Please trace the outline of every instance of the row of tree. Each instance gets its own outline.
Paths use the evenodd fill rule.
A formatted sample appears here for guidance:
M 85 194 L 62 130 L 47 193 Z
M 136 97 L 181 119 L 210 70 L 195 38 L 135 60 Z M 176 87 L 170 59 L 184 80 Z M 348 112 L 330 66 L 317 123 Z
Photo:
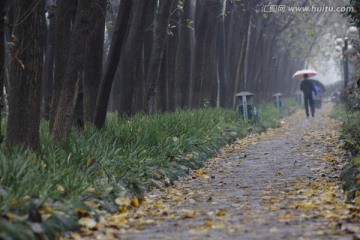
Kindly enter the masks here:
M 123 0 L 119 1 L 99 0 L 2 0 L 0 4 L 2 14 L 0 30 L 1 89 L 4 84 L 6 96 L 1 99 L 8 104 L 7 144 L 11 146 L 20 144 L 39 150 L 39 126 L 41 117 L 49 120 L 51 138 L 55 145 L 67 137 L 73 124 L 83 125 L 84 121 L 93 122 L 99 129 L 104 125 L 107 111 L 117 111 L 119 115 L 131 116 L 139 112 L 154 113 L 174 110 L 178 108 L 220 107 L 233 108 L 235 103 L 234 97 L 237 91 L 253 91 L 258 99 L 267 100 L 277 91 L 289 95 L 293 93 L 296 83 L 290 79 L 293 72 L 303 67 L 319 36 L 313 32 L 320 32 L 332 17 L 321 13 L 306 13 L 276 12 L 267 7 L 284 5 L 303 6 L 320 2 L 316 0 L 277 0 L 271 5 L 266 0 Z

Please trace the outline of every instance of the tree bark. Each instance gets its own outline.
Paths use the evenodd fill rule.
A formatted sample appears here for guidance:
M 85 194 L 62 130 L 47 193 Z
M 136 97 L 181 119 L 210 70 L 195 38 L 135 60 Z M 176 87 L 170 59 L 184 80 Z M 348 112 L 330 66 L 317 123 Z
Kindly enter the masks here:
M 3 90 L 4 86 L 5 71 L 6 67 L 5 62 L 5 30 L 4 32 L 5 24 L 4 20 L 5 16 L 5 1 L 3 0 L 1 1 L 0 2 L 0 90 L 1 88 L 0 97 L 0 143 L 4 142 L 3 141 L 3 138 L 1 130 L 2 116 L 2 111 L 5 103 L 4 98 Z
M 148 73 L 146 81 L 147 89 L 145 101 L 147 105 L 146 112 L 150 114 L 154 114 L 157 108 L 156 99 L 157 95 L 156 90 L 159 80 L 159 76 L 166 42 L 168 36 L 167 33 L 172 4 L 174 0 L 161 0 L 160 3 L 159 11 L 156 17 L 155 24 L 155 38 L 150 61 Z
M 91 28 L 93 29 L 91 32 L 89 47 L 88 48 L 85 59 L 84 79 L 83 86 L 84 120 L 87 121 L 93 122 L 94 115 L 96 106 L 96 101 L 98 93 L 100 83 L 102 75 L 103 63 L 103 57 L 105 25 L 106 3 L 108 2 L 105 0 L 96 0 L 96 7 L 93 8 L 91 23 Z
M 146 21 L 145 26 L 142 43 L 142 53 L 138 57 L 136 61 L 138 65 L 137 67 L 134 85 L 134 90 L 133 109 L 134 113 L 144 111 L 145 107 L 145 103 L 144 102 L 146 86 L 145 85 L 148 68 L 151 56 L 152 48 L 155 36 L 154 25 L 156 13 L 158 10 L 157 4 L 158 0 L 148 0 L 148 6 L 146 16 Z
M 131 27 L 129 30 L 123 55 L 121 61 L 121 86 L 119 98 L 119 103 L 116 103 L 118 107 L 118 113 L 121 115 L 131 116 L 135 114 L 134 107 L 134 96 L 136 91 L 136 87 L 138 83 L 137 74 L 138 69 L 136 68 L 139 66 L 138 62 L 141 56 L 145 29 L 146 17 L 149 12 L 149 2 L 141 0 L 135 0 L 131 19 Z
M 185 0 L 183 12 L 181 17 L 179 46 L 178 49 L 176 63 L 176 75 L 175 96 L 176 106 L 179 106 L 181 108 L 190 108 L 190 85 L 192 82 L 192 77 L 194 58 L 194 49 L 195 37 L 193 21 L 194 21 L 194 1 L 190 0 Z
M 50 111 L 50 118 L 49 129 L 50 133 L 51 133 L 57 113 L 60 96 L 66 69 L 66 65 L 68 57 L 70 44 L 71 28 L 72 24 L 73 16 L 76 12 L 76 0 L 62 0 L 58 2 L 56 12 L 55 39 L 55 55 L 54 62 L 55 60 L 54 78 Z
M 199 2 L 196 6 L 197 10 L 196 9 L 195 30 L 195 36 L 196 40 L 195 45 L 195 53 L 193 73 L 190 92 L 190 104 L 191 108 L 197 108 L 201 107 L 202 97 L 201 93 L 203 85 L 203 71 L 205 63 L 204 55 L 205 53 L 205 33 L 207 18 L 207 10 L 201 5 L 206 3 L 199 4 Z
M 64 83 L 62 88 L 57 112 L 53 128 L 51 134 L 51 139 L 54 144 L 58 144 L 62 140 L 66 139 L 70 131 L 73 122 L 74 110 L 77 98 L 79 81 L 83 70 L 86 48 L 87 47 L 90 35 L 90 14 L 95 5 L 95 0 L 79 0 L 77 11 L 73 28 L 73 33 L 70 40 L 70 46 L 66 70 L 64 77 Z
M 43 58 L 44 34 L 43 28 L 45 19 L 45 4 L 44 0 L 38 1 L 39 0 L 26 1 L 18 0 L 13 2 L 14 6 L 12 11 L 19 11 L 16 16 L 21 16 L 10 23 L 14 27 L 12 41 L 14 43 L 11 53 L 12 56 L 10 80 L 9 105 L 9 109 L 7 135 L 7 145 L 11 147 L 18 145 L 29 147 L 37 151 L 40 149 L 40 141 L 39 130 L 40 118 L 42 71 Z M 31 7 L 34 11 L 27 12 Z
M 52 89 L 54 77 L 54 59 L 55 37 L 55 24 L 56 20 L 55 13 L 55 6 L 51 5 L 46 7 L 48 14 L 48 21 L 49 23 L 47 27 L 47 34 L 45 58 L 43 73 L 43 115 L 44 119 L 49 120 L 50 116 L 50 109 L 51 103 Z
M 106 117 L 108 103 L 115 74 L 119 64 L 121 51 L 124 44 L 126 34 L 124 33 L 126 32 L 130 16 L 133 0 L 121 0 L 120 5 L 114 32 L 105 68 L 100 84 L 99 91 L 97 98 L 94 120 L 94 123 L 96 127 L 100 128 L 104 126 Z
M 171 13 L 172 13 L 171 18 L 169 23 L 170 29 L 170 34 L 167 39 L 166 46 L 166 69 L 162 69 L 165 73 L 163 77 L 160 77 L 160 81 L 164 82 L 164 90 L 160 91 L 160 96 L 162 96 L 163 101 L 163 111 L 169 111 L 173 112 L 176 108 L 175 94 L 176 78 L 176 70 L 177 60 L 176 56 L 178 52 L 179 41 L 180 27 L 181 23 L 180 22 L 180 11 L 178 7 L 179 0 L 175 0 L 172 6 Z

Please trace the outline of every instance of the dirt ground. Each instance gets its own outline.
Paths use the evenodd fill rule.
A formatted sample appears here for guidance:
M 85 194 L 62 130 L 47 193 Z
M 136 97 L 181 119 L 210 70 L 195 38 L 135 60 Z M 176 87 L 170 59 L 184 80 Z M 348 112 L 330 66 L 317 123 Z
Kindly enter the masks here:
M 223 148 L 220 154 L 209 160 L 204 168 L 193 172 L 190 176 L 178 181 L 171 187 L 153 190 L 145 195 L 146 202 L 131 210 L 114 215 L 101 214 L 100 220 L 95 227 L 84 227 L 80 233 L 73 233 L 69 239 L 242 239 L 257 239 L 359 239 L 360 229 L 356 219 L 360 212 L 359 207 L 356 203 L 346 203 L 339 176 L 345 164 L 346 154 L 341 149 L 341 142 L 338 138 L 340 123 L 328 117 L 332 107 L 328 105 L 316 111 L 316 117 L 307 119 L 303 109 L 282 120 L 282 128 L 270 129 L 265 133 L 251 135 Z

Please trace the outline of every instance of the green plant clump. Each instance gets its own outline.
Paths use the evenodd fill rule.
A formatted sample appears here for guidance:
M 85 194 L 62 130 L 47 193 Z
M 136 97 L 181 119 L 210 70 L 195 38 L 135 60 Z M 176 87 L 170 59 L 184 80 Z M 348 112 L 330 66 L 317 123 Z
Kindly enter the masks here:
M 47 122 L 41 122 L 41 154 L 35 154 L 29 150 L 15 149 L 9 150 L 2 146 L 0 158 L 0 239 L 45 239 L 44 235 L 53 239 L 59 232 L 77 228 L 77 221 L 84 213 L 93 214 L 93 210 L 82 202 L 90 201 L 97 202 L 99 207 L 111 212 L 119 211 L 114 201 L 120 195 L 140 196 L 146 189 L 170 185 L 173 181 L 186 174 L 192 169 L 198 169 L 225 144 L 247 135 L 251 123 L 242 119 L 237 111 L 218 109 L 180 110 L 175 112 L 149 116 L 140 114 L 130 118 L 119 118 L 113 113 L 108 114 L 105 127 L 99 130 L 87 123 L 83 132 L 74 128 L 69 138 L 59 147 L 53 146 L 50 141 Z M 259 106 L 261 119 L 260 124 L 255 125 L 255 131 L 261 131 L 267 128 L 279 126 L 279 118 L 295 110 L 295 103 L 285 103 L 283 111 L 277 110 L 273 103 Z
M 336 104 L 332 112 L 332 116 L 342 121 L 343 123 L 341 131 L 341 138 L 344 142 L 344 148 L 350 153 L 349 162 L 342 172 L 343 188 L 348 193 L 347 196 L 349 201 L 354 199 L 356 196 L 356 192 L 360 190 L 360 184 L 357 179 L 360 172 L 360 122 L 359 99 L 359 90 L 353 86 L 352 93 L 346 97 L 348 98 L 340 103 Z

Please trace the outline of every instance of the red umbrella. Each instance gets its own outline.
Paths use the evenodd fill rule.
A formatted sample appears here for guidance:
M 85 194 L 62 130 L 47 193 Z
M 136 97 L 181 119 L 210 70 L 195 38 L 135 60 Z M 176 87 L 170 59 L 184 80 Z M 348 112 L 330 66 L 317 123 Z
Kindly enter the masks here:
M 316 71 L 309 69 L 303 69 L 305 70 L 300 70 L 294 73 L 295 74 L 291 77 L 294 79 L 297 80 L 302 80 L 304 78 L 304 74 L 307 74 L 309 78 L 310 77 L 314 76 L 318 74 Z

